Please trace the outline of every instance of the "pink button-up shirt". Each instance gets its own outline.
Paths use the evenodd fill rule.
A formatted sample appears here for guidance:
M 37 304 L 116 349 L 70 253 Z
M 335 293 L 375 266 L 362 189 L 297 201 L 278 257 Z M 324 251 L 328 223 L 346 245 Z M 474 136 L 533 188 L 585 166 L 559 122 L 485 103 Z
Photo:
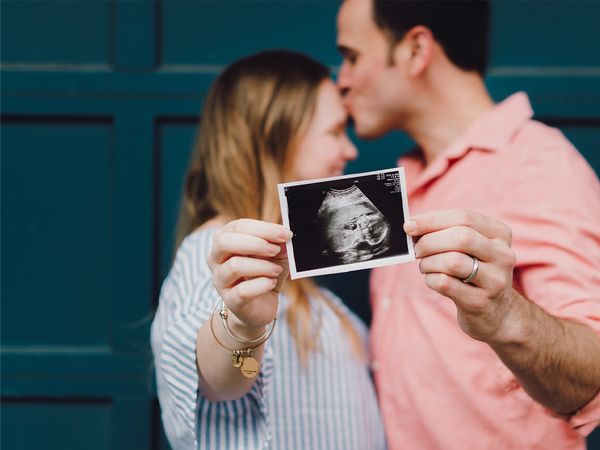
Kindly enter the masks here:
M 405 167 L 411 213 L 450 208 L 465 208 L 498 218 L 513 229 L 513 249 L 517 258 L 514 276 L 515 288 L 551 314 L 585 323 L 600 335 L 600 184 L 593 170 L 559 131 L 532 120 L 532 111 L 526 94 L 517 92 L 483 116 L 426 168 L 416 152 L 402 158 L 399 164 Z M 373 363 L 390 449 L 585 449 L 585 437 L 600 421 L 600 395 L 570 419 L 558 417 L 530 398 L 488 345 L 468 337 L 457 325 L 455 303 L 427 288 L 417 262 L 373 269 L 371 291 L 373 310 L 372 339 Z

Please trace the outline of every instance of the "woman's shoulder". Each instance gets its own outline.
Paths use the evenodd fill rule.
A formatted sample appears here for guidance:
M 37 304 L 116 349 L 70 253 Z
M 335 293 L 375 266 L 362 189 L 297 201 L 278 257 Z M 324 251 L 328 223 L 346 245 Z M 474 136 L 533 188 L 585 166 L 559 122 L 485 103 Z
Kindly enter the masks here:
M 198 227 L 185 237 L 181 242 L 176 250 L 175 261 L 176 263 L 179 256 L 183 256 L 183 257 L 191 251 L 195 253 L 208 254 L 212 246 L 212 242 L 215 234 L 223 224 L 223 220 L 219 217 L 208 220 Z
M 207 257 L 210 251 L 215 230 L 211 229 L 197 229 L 185 237 L 178 247 L 168 274 L 162 284 L 159 303 L 169 307 L 176 316 L 188 308 L 192 308 L 198 299 L 197 292 L 204 291 L 202 299 L 209 297 L 205 290 L 212 286 L 210 270 L 207 263 Z
M 194 282 L 196 278 L 207 276 L 209 271 L 208 265 L 206 261 L 211 249 L 214 234 L 216 230 L 208 228 L 204 229 L 198 228 L 184 238 L 178 247 L 175 253 L 169 274 L 165 282 L 183 283 L 187 285 Z
M 213 238 L 218 228 L 214 227 L 199 227 L 186 236 L 181 242 L 176 252 L 175 261 L 186 259 L 186 256 L 193 254 L 200 254 L 207 255 L 212 247 Z

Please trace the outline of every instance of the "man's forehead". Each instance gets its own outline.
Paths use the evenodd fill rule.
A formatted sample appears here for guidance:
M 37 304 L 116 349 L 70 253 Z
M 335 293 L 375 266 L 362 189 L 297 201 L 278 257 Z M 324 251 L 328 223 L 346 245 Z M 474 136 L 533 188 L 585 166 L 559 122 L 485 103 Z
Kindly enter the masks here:
M 372 20 L 373 15 L 371 12 L 371 0 L 345 0 L 340 7 L 337 18 L 338 24 L 338 31 L 342 31 L 347 28 L 362 28 L 369 25 Z M 372 24 L 375 25 L 374 21 Z
M 338 19 L 358 19 L 362 18 L 367 19 L 372 19 L 372 0 L 344 0 L 342 3 L 338 12 Z
M 339 10 L 337 20 L 338 33 L 337 38 L 338 48 L 342 49 L 353 49 L 356 42 L 369 35 L 379 31 L 373 19 L 371 10 L 372 6 L 371 0 L 345 0 L 342 4 Z

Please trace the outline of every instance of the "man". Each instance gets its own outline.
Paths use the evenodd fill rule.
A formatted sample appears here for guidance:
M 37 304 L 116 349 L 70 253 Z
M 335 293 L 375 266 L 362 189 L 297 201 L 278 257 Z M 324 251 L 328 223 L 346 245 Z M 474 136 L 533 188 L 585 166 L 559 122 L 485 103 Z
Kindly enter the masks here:
M 390 448 L 430 449 L 585 448 L 585 437 L 600 421 L 600 185 L 595 173 L 560 132 L 533 121 L 527 96 L 519 92 L 496 106 L 484 86 L 489 7 L 487 2 L 382 2 L 370 0 L 345 0 L 338 13 L 338 46 L 344 58 L 337 80 L 359 137 L 375 138 L 395 129 L 405 130 L 417 143 L 418 150 L 399 160 L 406 170 L 412 219 L 404 225 L 406 232 L 418 239 L 415 250 L 419 263 L 374 269 L 371 282 L 373 312 L 372 345 L 375 372 Z

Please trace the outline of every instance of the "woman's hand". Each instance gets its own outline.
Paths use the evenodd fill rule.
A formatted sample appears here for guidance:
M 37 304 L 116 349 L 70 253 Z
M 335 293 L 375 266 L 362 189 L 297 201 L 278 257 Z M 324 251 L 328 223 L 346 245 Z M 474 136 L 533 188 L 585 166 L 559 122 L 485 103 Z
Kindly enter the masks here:
M 230 325 L 249 338 L 254 337 L 264 331 L 264 327 L 272 321 L 277 312 L 279 291 L 289 272 L 285 243 L 292 237 L 293 233 L 281 225 L 250 219 L 240 219 L 229 222 L 216 233 L 208 260 L 208 264 L 213 274 L 213 281 L 216 288 L 230 312 Z

